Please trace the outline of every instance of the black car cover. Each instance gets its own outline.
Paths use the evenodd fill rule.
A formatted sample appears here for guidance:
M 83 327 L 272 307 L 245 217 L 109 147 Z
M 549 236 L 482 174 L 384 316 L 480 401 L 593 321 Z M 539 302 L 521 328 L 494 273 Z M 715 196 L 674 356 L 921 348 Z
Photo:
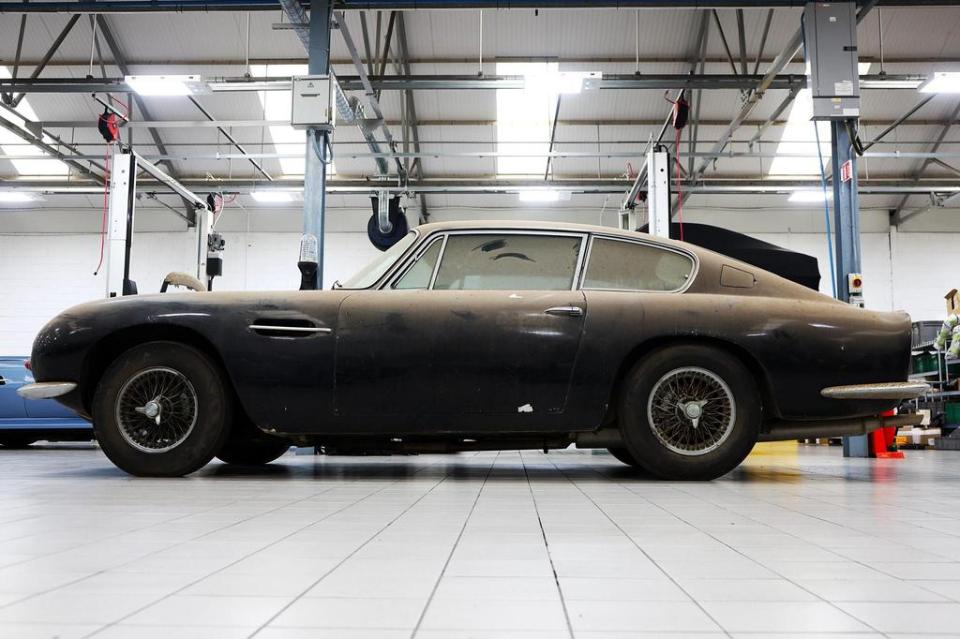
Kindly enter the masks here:
M 704 224 L 683 223 L 684 241 L 756 266 L 814 290 L 819 290 L 820 274 L 817 259 L 811 256 L 789 250 L 755 238 L 719 227 Z M 679 223 L 671 223 L 670 234 L 671 239 L 678 239 L 680 235 Z M 649 232 L 646 225 L 639 229 L 642 232 Z

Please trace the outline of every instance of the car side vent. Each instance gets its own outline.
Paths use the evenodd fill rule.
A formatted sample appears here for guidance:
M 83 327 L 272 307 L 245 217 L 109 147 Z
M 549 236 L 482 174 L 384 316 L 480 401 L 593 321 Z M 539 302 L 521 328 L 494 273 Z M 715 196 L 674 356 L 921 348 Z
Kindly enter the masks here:
M 256 334 L 267 337 L 303 338 L 312 336 L 321 333 L 330 333 L 331 329 L 317 326 L 311 321 L 307 319 L 291 318 L 258 318 L 249 326 Z
M 722 287 L 737 288 L 753 288 L 756 283 L 756 279 L 753 273 L 728 265 L 722 265 L 721 272 L 720 283 Z

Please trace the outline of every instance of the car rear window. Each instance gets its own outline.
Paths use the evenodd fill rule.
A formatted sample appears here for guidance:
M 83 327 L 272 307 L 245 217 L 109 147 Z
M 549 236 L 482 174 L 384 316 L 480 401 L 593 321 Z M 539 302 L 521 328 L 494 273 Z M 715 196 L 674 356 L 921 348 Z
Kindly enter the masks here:
M 683 288 L 693 272 L 694 262 L 690 257 L 677 252 L 645 244 L 601 238 L 594 238 L 582 287 L 589 289 L 663 291 L 673 291 Z

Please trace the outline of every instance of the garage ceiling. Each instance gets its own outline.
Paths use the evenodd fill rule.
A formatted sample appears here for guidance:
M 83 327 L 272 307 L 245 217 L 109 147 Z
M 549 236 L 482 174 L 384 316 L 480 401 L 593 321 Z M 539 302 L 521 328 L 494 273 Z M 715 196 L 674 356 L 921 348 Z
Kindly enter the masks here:
M 600 71 L 606 74 L 686 74 L 697 51 L 702 10 L 552 9 L 483 10 L 481 68 L 480 10 L 421 10 L 404 12 L 411 75 L 496 75 L 498 61 L 555 61 L 561 71 Z M 304 50 L 293 30 L 274 27 L 287 19 L 277 11 L 110 14 L 106 18 L 132 74 L 189 73 L 212 77 L 243 76 L 255 65 L 305 64 Z M 554 151 L 601 156 L 559 157 L 552 161 L 552 180 L 597 181 L 627 191 L 629 166 L 638 167 L 646 141 L 657 134 L 669 109 L 662 90 L 601 90 L 562 97 Z M 495 152 L 498 114 L 495 90 L 414 90 L 424 178 L 469 184 L 498 178 L 494 157 L 465 157 L 465 153 Z M 935 70 L 960 70 L 960 13 L 954 7 L 875 7 L 859 27 L 860 62 L 871 62 L 869 74 L 928 74 Z M 156 129 L 171 156 L 177 176 L 189 180 L 205 180 L 249 192 L 258 173 L 248 161 L 213 157 L 237 152 L 216 128 L 188 125 L 206 119 L 185 98 L 144 98 L 153 119 L 180 124 Z M 30 93 L 27 100 L 41 122 L 86 124 L 82 126 L 50 126 L 50 131 L 88 155 L 103 155 L 105 145 L 93 125 L 102 108 L 87 94 Z M 940 95 L 932 100 L 870 151 L 928 152 L 960 104 L 959 95 Z M 765 184 L 789 109 L 766 131 L 753 151 L 766 157 L 721 158 L 703 174 L 709 183 Z M 863 90 L 861 138 L 869 140 L 924 97 L 912 89 Z M 89 75 L 91 25 L 83 15 L 39 77 L 80 79 Z M 335 182 L 354 182 L 376 179 L 375 165 L 367 149 L 355 127 L 340 126 L 335 133 Z M 743 97 L 739 90 L 710 90 L 701 92 L 698 152 L 707 152 L 739 108 Z M 26 22 L 20 76 L 28 76 L 71 16 L 64 14 L 31 14 Z M 202 95 L 198 101 L 218 120 L 264 120 L 266 113 L 256 91 Z M 874 157 L 860 162 L 862 183 L 908 183 L 924 160 Z M 798 28 L 800 9 L 780 8 L 774 11 L 758 72 L 762 74 Z M 744 9 L 744 37 L 750 73 L 756 63 L 768 9 Z M 515 205 L 515 194 L 427 195 L 440 208 L 452 201 L 468 207 L 507 207 Z M 251 153 L 277 153 L 269 127 L 224 127 Z M 789 92 L 770 89 L 733 140 L 746 142 Z M 733 73 L 712 15 L 704 74 Z M 20 17 L 4 14 L 0 27 L 0 66 L 13 67 Z M 757 204 L 755 195 L 693 195 L 690 206 L 750 207 Z M 401 137 L 401 92 L 386 91 L 379 100 L 396 139 Z M 0 155 L 0 188 L 25 182 L 53 185 L 50 179 L 19 174 L 12 161 Z M 736 10 L 716 11 L 737 66 L 740 62 Z M 37 207 L 100 206 L 99 195 L 47 196 Z M 932 163 L 923 173 L 925 182 L 957 188 L 959 174 L 947 166 Z M 335 73 L 356 75 L 342 37 L 334 33 L 331 56 Z M 960 126 L 947 131 L 941 151 L 946 165 L 960 166 Z M 147 131 L 139 127 L 131 132 L 139 152 L 150 157 L 160 153 Z M 901 195 L 864 195 L 864 209 L 895 208 Z M 345 20 L 359 47 L 362 43 L 361 11 L 348 11 Z M 329 204 L 365 208 L 365 194 L 334 196 Z M 268 173 L 299 183 L 296 175 L 285 175 L 279 158 L 261 159 Z M 577 207 L 599 207 L 609 196 L 578 195 Z M 105 75 L 123 76 L 102 41 Z M 377 11 L 365 12 L 371 39 L 376 37 Z M 804 68 L 798 58 L 783 71 L 802 75 Z M 928 196 L 913 196 L 909 206 L 921 206 Z M 251 208 L 257 205 L 243 192 L 240 200 Z M 379 14 L 385 32 L 389 12 Z M 682 144 L 684 163 L 690 145 Z M 882 67 L 879 32 L 883 32 Z

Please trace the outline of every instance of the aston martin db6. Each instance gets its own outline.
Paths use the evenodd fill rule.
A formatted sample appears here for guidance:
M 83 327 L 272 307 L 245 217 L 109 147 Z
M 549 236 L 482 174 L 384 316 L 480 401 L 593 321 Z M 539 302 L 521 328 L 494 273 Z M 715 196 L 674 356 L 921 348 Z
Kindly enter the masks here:
M 421 225 L 333 291 L 213 292 L 129 296 L 87 303 L 62 312 L 43 328 L 34 342 L 32 366 L 36 382 L 19 389 L 26 398 L 51 397 L 92 420 L 101 449 L 120 468 L 135 475 L 178 476 L 194 472 L 216 457 L 231 464 L 262 464 L 274 460 L 292 444 L 314 446 L 324 453 L 378 454 L 509 449 L 607 448 L 620 460 L 664 479 L 710 479 L 735 469 L 758 441 L 861 434 L 897 419 L 877 416 L 925 389 L 907 381 L 912 329 L 906 313 L 868 311 L 833 299 L 761 269 L 693 245 L 605 227 L 549 223 L 468 222 Z

